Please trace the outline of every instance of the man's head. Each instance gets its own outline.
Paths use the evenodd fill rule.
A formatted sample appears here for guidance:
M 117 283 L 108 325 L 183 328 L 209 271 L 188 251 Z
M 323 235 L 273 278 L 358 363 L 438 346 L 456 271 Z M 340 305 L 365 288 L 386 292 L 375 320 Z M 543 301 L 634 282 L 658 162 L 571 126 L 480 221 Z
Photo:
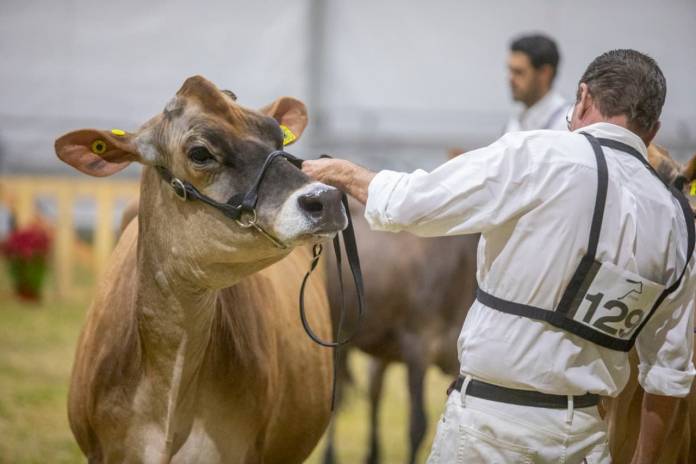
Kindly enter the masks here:
M 537 34 L 520 37 L 512 42 L 508 59 L 509 81 L 512 93 L 513 99 L 523 103 L 528 107 L 532 106 L 551 90 L 552 83 L 556 75 L 560 58 L 556 43 L 547 36 Z
M 607 52 L 594 59 L 581 77 L 577 93 L 577 97 L 569 129 L 574 130 L 598 122 L 610 122 L 627 128 L 642 138 L 647 146 L 653 138 L 661 125 L 659 120 L 666 94 L 666 80 L 655 60 L 637 51 L 628 49 L 620 49 Z

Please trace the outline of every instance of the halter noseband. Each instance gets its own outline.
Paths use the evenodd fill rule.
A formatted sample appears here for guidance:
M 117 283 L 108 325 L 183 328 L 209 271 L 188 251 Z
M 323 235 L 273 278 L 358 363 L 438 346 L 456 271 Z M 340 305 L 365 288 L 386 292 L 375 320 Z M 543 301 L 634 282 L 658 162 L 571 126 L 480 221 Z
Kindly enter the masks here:
M 258 192 L 266 172 L 274 160 L 278 158 L 284 158 L 300 169 L 302 160 L 282 150 L 275 150 L 268 155 L 255 180 L 251 187 L 245 194 L 232 196 L 225 203 L 221 203 L 203 194 L 191 184 L 174 176 L 168 169 L 162 166 L 156 167 L 159 174 L 172 188 L 176 196 L 183 201 L 197 200 L 207 204 L 219 210 L 227 217 L 234 220 L 241 228 L 253 228 L 277 247 L 286 250 L 286 245 L 266 231 L 257 222 L 256 206 L 258 199 Z

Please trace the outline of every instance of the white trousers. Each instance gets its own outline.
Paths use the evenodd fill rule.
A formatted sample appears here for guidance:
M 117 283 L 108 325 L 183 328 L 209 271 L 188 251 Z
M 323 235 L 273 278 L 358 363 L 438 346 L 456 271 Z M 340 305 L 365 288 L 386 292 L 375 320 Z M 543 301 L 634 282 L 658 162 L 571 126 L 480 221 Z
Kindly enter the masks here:
M 522 406 L 486 400 L 463 394 L 455 390 L 450 394 L 443 414 L 438 425 L 428 464 L 506 464 L 510 463 L 607 464 L 611 462 L 607 442 L 606 425 L 599 415 L 596 407 L 574 409 L 571 403 L 567 409 L 556 409 Z

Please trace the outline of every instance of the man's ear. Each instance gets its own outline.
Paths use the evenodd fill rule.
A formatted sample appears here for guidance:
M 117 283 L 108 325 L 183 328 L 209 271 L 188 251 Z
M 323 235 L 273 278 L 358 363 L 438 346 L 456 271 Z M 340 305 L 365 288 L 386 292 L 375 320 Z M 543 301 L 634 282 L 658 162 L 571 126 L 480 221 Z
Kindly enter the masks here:
M 122 170 L 134 161 L 142 161 L 134 140 L 135 135 L 116 129 L 106 131 L 94 129 L 81 129 L 63 135 L 55 141 L 55 150 L 58 157 L 64 162 L 78 170 L 91 176 L 102 177 L 114 174 Z
M 578 95 L 576 105 L 574 110 L 578 112 L 576 116 L 578 120 L 582 120 L 590 109 L 592 105 L 592 100 L 591 96 L 589 92 L 589 88 L 586 83 L 580 83 L 578 91 Z
M 308 122 L 307 110 L 305 104 L 299 100 L 291 97 L 281 97 L 272 103 L 258 110 L 263 114 L 273 117 L 283 127 L 284 137 L 284 145 L 288 145 L 299 139 Z

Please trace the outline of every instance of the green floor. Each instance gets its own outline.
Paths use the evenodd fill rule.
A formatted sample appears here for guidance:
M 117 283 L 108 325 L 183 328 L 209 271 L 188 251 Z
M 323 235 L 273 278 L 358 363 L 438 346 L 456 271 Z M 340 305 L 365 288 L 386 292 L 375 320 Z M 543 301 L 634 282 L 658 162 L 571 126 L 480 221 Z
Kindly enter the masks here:
M 47 463 L 54 464 L 84 462 L 68 427 L 66 413 L 66 400 L 68 380 L 75 345 L 88 302 L 86 296 L 59 303 L 45 301 L 39 305 L 22 303 L 12 298 L 5 275 L 4 264 L 0 262 L 0 370 L 0 464 Z M 340 462 L 350 464 L 362 462 L 367 445 L 367 412 L 365 371 L 366 357 L 355 354 L 350 361 L 357 383 L 349 392 L 346 405 L 337 417 L 337 446 Z M 385 384 L 385 397 L 381 411 L 382 453 L 384 463 L 403 463 L 407 454 L 408 395 L 405 386 L 405 370 L 400 366 L 394 366 L 388 372 Z M 431 418 L 425 445 L 421 451 L 419 462 L 424 462 L 434 429 L 434 424 L 444 405 L 444 390 L 448 380 L 433 369 L 427 378 L 427 395 L 428 411 Z M 308 462 L 319 464 L 323 449 L 321 442 Z

